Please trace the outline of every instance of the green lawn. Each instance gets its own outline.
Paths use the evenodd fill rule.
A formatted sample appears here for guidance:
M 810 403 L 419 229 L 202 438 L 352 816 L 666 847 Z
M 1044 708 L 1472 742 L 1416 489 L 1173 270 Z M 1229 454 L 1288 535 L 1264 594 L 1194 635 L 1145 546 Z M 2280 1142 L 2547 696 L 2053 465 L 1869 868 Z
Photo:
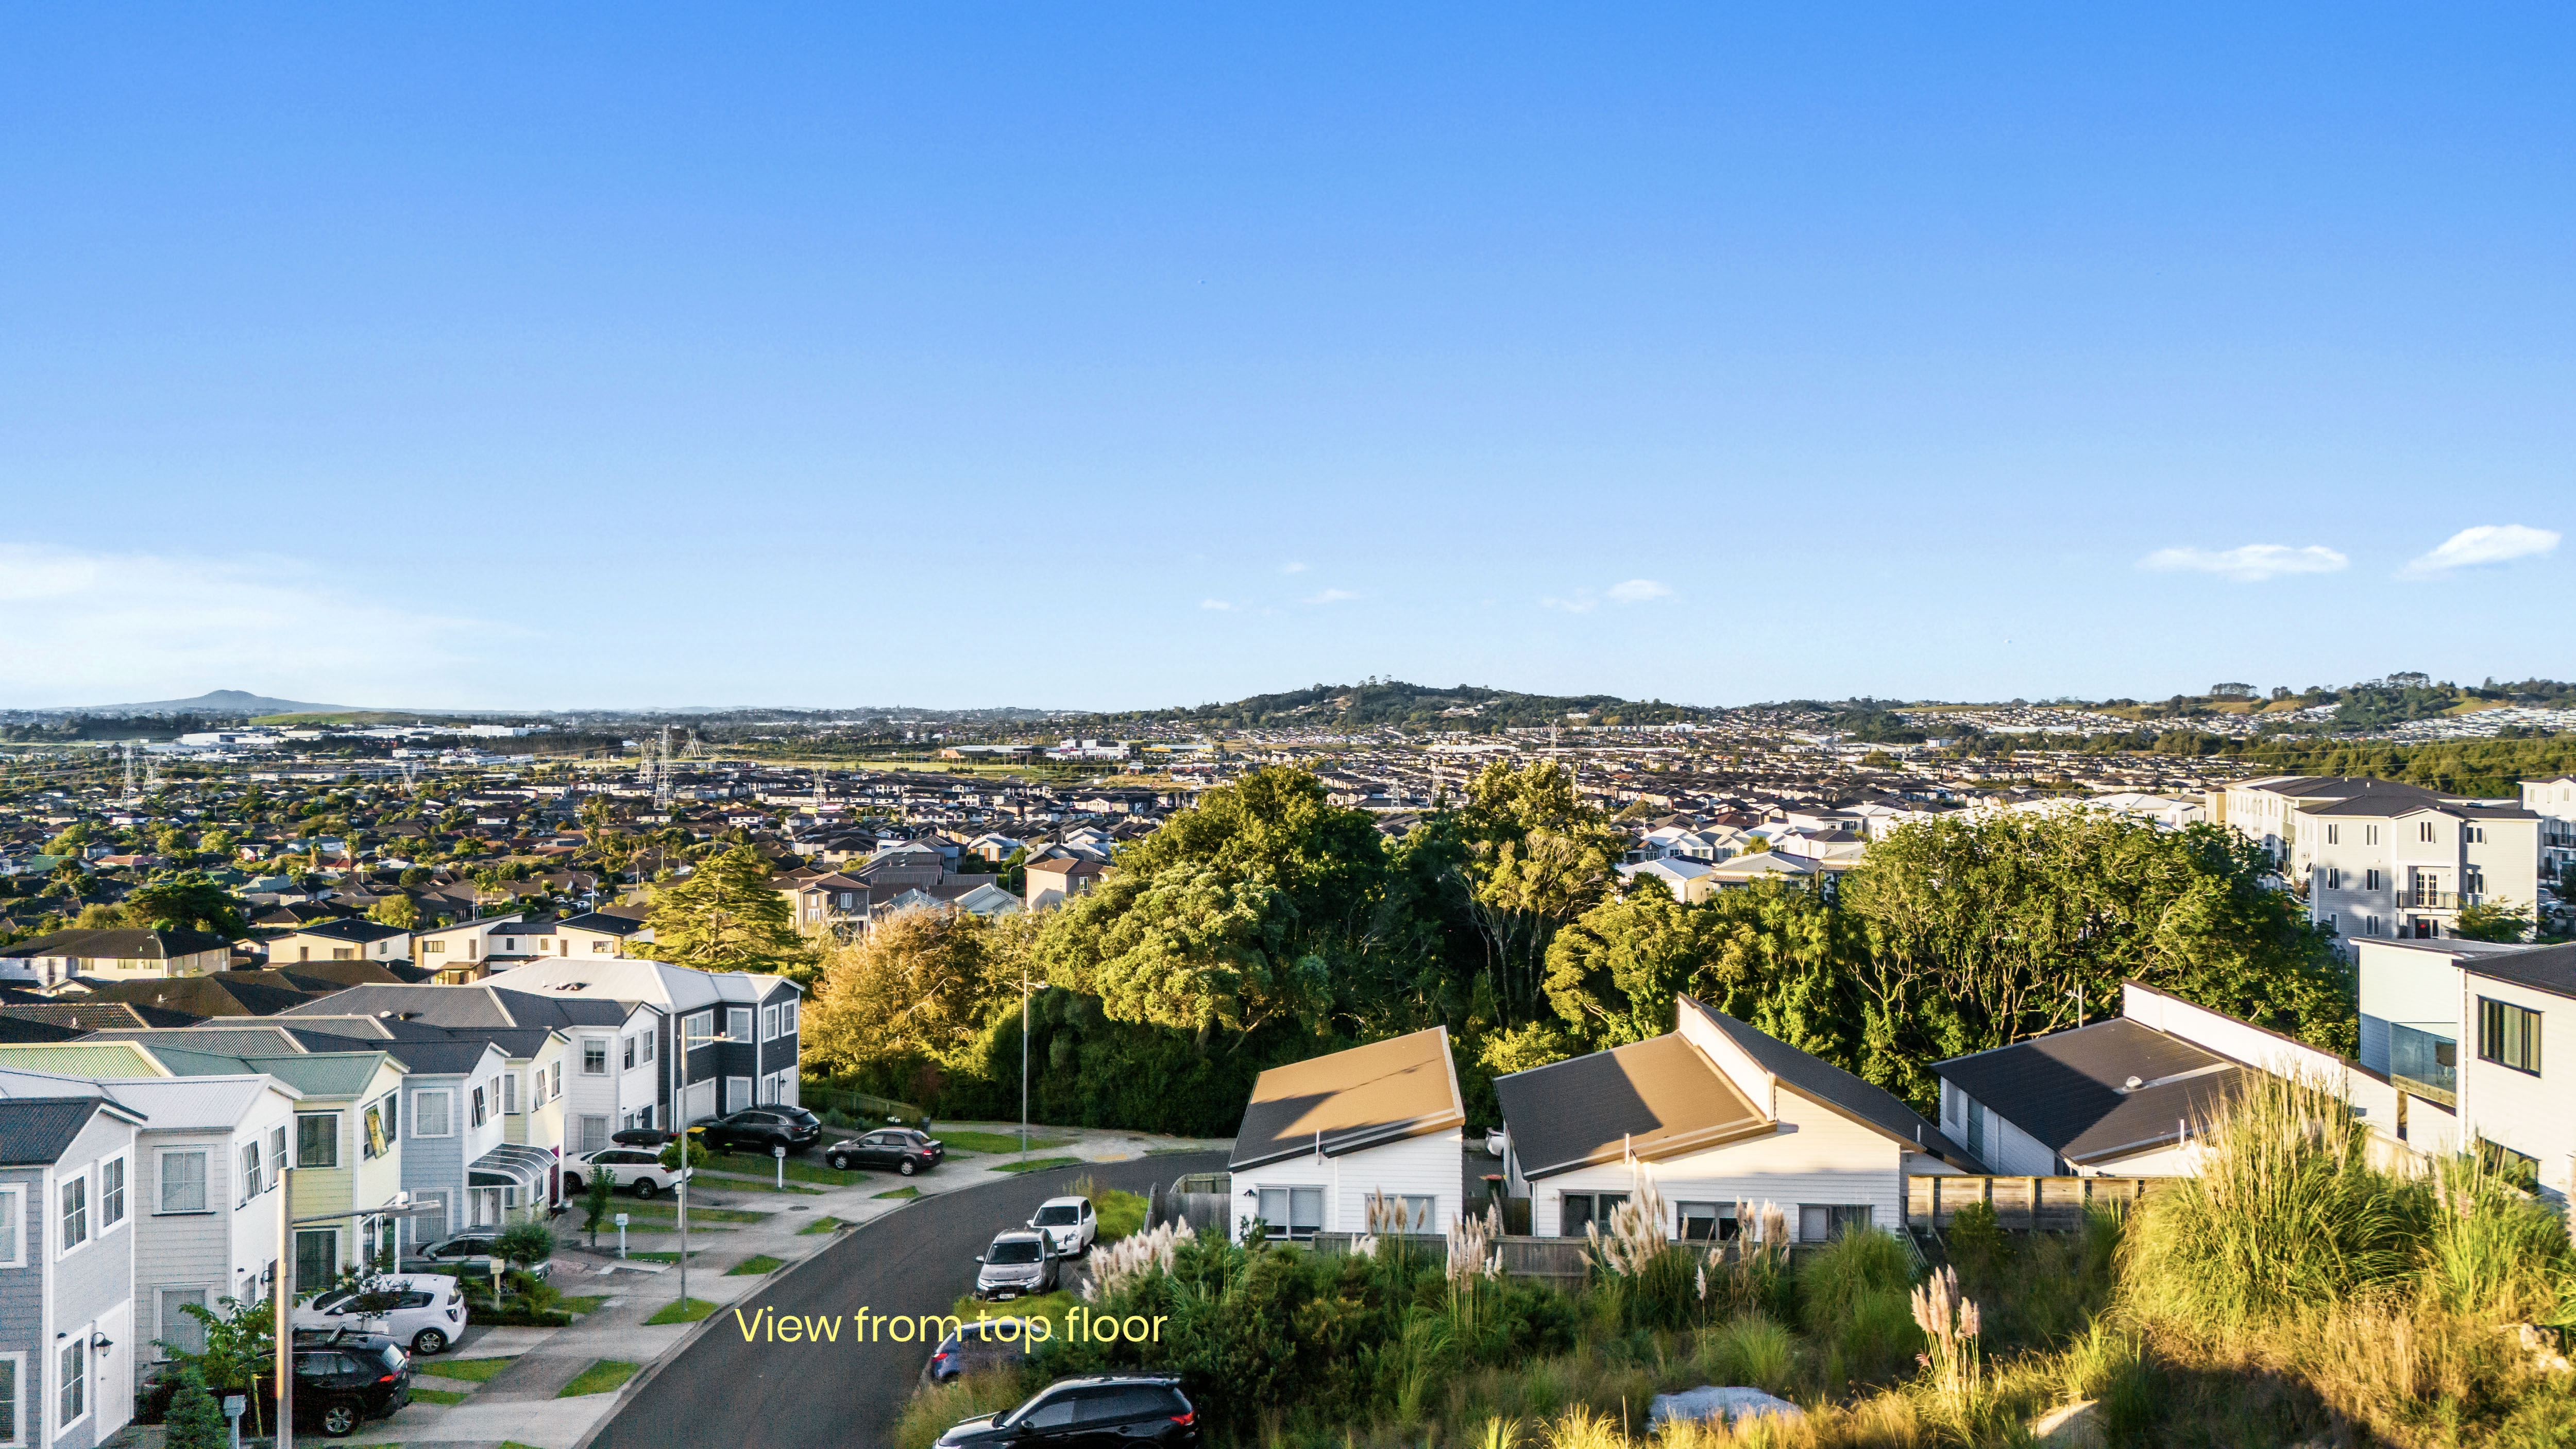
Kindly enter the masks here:
M 493 1357 L 489 1358 L 413 1360 L 420 1371 L 441 1377 L 480 1383 L 490 1381 L 515 1361 L 515 1357 Z
M 453 1406 L 466 1401 L 467 1393 L 460 1391 L 449 1391 L 415 1386 L 410 1393 L 411 1401 Z
M 1095 1202 L 1098 1221 L 1098 1241 L 1103 1243 L 1113 1242 L 1143 1229 L 1150 1205 L 1146 1198 L 1138 1194 L 1110 1189 Z
M 702 1221 L 722 1223 L 755 1223 L 764 1221 L 774 1214 L 767 1212 L 703 1206 L 692 1203 L 690 1214 L 692 1224 Z M 626 1209 L 632 1220 L 650 1219 L 657 1223 L 666 1220 L 677 1224 L 677 1203 L 657 1201 L 632 1205 Z
M 1003 1317 L 1042 1318 L 1050 1321 L 1052 1337 L 1060 1340 L 1066 1332 L 1066 1316 L 1081 1300 L 1073 1292 L 1060 1290 L 1048 1294 L 996 1303 L 977 1300 L 971 1294 L 960 1297 L 949 1310 L 963 1322 L 974 1322 L 979 1315 L 996 1318 Z
M 1084 1160 L 1070 1155 L 1023 1160 L 1014 1160 L 989 1164 L 989 1170 L 1000 1172 L 1016 1173 L 1037 1171 L 1078 1164 Z
M 800 1235 L 812 1235 L 832 1232 L 843 1225 L 840 1219 L 827 1216 L 817 1219 L 798 1231 Z
M 791 1181 L 842 1185 L 858 1180 L 863 1174 L 857 1170 L 846 1172 L 836 1171 L 820 1160 L 821 1147 L 817 1147 L 815 1160 L 810 1161 L 791 1156 L 785 1162 L 785 1176 Z M 776 1162 L 772 1158 L 744 1153 L 714 1153 L 706 1159 L 705 1166 L 719 1171 L 755 1177 L 768 1182 L 775 1177 Z
M 989 1154 L 1017 1153 L 1021 1148 L 1017 1132 L 999 1133 L 977 1131 L 940 1131 L 931 1135 L 950 1149 Z M 1061 1137 L 1051 1138 L 1040 1136 L 1034 1128 L 1027 1143 L 1030 1151 L 1050 1150 L 1066 1145 L 1075 1139 Z
M 746 1259 L 727 1270 L 726 1276 L 755 1276 L 768 1274 L 784 1266 L 783 1260 L 767 1255 L 756 1255 Z
M 702 1168 L 700 1182 L 705 1188 L 741 1191 L 746 1190 L 779 1193 L 821 1195 L 822 1189 L 791 1182 L 782 1188 L 776 1184 L 771 1174 L 765 1172 L 757 1176 L 717 1171 L 711 1168 Z
M 922 1194 L 918 1186 L 906 1186 L 901 1188 L 874 1194 L 875 1199 L 882 1200 L 908 1199 L 919 1198 Z
M 601 1305 L 607 1301 L 607 1295 L 595 1296 L 568 1296 L 561 1299 L 557 1306 L 566 1311 L 579 1315 L 597 1311 Z
M 631 1251 L 628 1256 L 632 1259 L 665 1263 L 678 1263 L 680 1256 L 676 1251 L 657 1251 Z M 693 1248 L 689 1252 L 690 1257 L 702 1256 L 706 1250 Z
M 685 1304 L 674 1302 L 659 1310 L 646 1320 L 647 1326 L 655 1326 L 698 1321 L 707 1317 L 716 1311 L 716 1305 L 708 1301 L 691 1298 Z
M 558 1398 L 583 1396 L 613 1391 L 621 1386 L 639 1370 L 639 1364 L 610 1360 L 596 1361 L 557 1394 Z

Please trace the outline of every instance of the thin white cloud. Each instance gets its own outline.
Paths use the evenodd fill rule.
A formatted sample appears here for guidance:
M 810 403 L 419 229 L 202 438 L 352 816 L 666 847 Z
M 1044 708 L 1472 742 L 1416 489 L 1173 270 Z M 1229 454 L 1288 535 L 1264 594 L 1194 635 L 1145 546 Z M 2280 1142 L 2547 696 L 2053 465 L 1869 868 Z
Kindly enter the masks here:
M 1670 587 L 1657 581 L 1642 578 L 1628 580 L 1612 586 L 1606 593 L 1614 603 L 1633 604 L 1671 597 L 1674 592 Z
M 2347 568 L 2349 558 L 2335 549 L 2314 545 L 2299 547 L 2271 544 L 2257 544 L 2222 550 L 2176 547 L 2157 550 L 2140 561 L 2139 567 L 2150 570 L 2212 573 L 2244 582 L 2258 582 L 2281 576 L 2330 573 Z
M 1540 607 L 1574 613 L 1588 613 L 1598 608 L 1600 600 L 1588 589 L 1578 589 L 1569 597 L 1546 596 L 1540 599 Z
M 1218 611 L 1231 611 L 1234 607 L 1229 602 L 1213 598 L 1202 599 L 1199 608 L 1203 610 Z
M 1310 605 L 1325 605 L 1355 600 L 1361 596 L 1357 593 L 1336 588 L 1329 588 L 1300 601 Z
M 1279 571 L 1284 575 L 1293 575 L 1308 571 L 1309 565 L 1305 563 L 1298 561 L 1284 562 Z
M 2498 563 L 2551 553 L 2562 539 L 2559 532 L 2516 524 L 2474 526 L 2458 532 L 2431 551 L 2409 562 L 2400 573 L 2408 578 L 2428 578 L 2442 575 L 2453 569 Z
M 1594 612 L 1605 601 L 1626 606 L 1672 597 L 1676 591 L 1659 581 L 1639 578 L 1627 580 L 1601 590 L 1584 587 L 1575 589 L 1565 596 L 1544 596 L 1538 601 L 1543 608 L 1579 614 Z
M 40 544 L 0 543 L 0 600 L 9 606 L 10 629 L 0 633 L 0 700 L 14 705 L 114 703 L 184 697 L 223 687 L 334 704 L 424 706 L 448 703 L 460 684 L 473 693 L 471 666 L 487 646 L 528 632 L 490 621 L 412 611 L 292 559 L 261 557 L 221 560 L 189 556 L 95 552 Z

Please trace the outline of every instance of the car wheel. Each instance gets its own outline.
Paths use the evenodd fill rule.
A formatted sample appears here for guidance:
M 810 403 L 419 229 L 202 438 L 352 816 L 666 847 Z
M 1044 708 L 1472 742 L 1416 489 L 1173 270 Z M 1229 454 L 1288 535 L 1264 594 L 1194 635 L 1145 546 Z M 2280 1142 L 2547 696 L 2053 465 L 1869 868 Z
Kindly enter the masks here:
M 441 1330 L 433 1328 L 423 1330 L 415 1336 L 412 1345 L 414 1353 L 423 1356 L 434 1356 L 445 1351 L 449 1342 L 446 1334 Z
M 901 1175 L 909 1177 L 915 1175 L 917 1171 L 915 1163 L 909 1157 L 900 1161 L 898 1169 Z
M 361 1415 L 357 1405 L 341 1399 L 326 1405 L 318 1416 L 318 1425 L 324 1434 L 337 1438 L 345 1438 L 354 1433 L 361 1423 Z
M 633 1194 L 640 1199 L 651 1199 L 657 1191 L 657 1185 L 649 1178 L 637 1180 L 633 1187 Z
M 826 1160 L 829 1167 L 837 1171 L 848 1171 L 851 1165 L 849 1159 L 843 1154 L 834 1153 L 827 1156 Z
M 564 1191 L 567 1195 L 583 1192 L 585 1187 L 585 1182 L 581 1175 L 574 1173 L 567 1173 L 564 1178 Z

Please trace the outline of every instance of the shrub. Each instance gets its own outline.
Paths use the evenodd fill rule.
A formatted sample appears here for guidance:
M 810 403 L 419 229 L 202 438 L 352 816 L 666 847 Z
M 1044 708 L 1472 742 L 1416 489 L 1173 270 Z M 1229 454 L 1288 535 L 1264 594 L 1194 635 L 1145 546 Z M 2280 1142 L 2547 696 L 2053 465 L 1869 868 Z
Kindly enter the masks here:
M 548 1260 L 554 1253 L 556 1244 L 552 1229 L 542 1221 L 523 1221 L 509 1227 L 498 1236 L 496 1247 L 501 1256 L 512 1265 L 523 1268 Z
M 1725 1385 L 1750 1386 L 1778 1394 L 1789 1387 L 1795 1371 L 1795 1344 L 1787 1329 L 1761 1314 L 1745 1314 L 1707 1332 L 1703 1361 L 1712 1382 Z
M 208 1389 L 202 1376 L 193 1365 L 182 1365 L 178 1371 L 178 1385 L 166 1415 L 163 1443 L 166 1449 L 225 1449 L 230 1435 L 220 1407 Z

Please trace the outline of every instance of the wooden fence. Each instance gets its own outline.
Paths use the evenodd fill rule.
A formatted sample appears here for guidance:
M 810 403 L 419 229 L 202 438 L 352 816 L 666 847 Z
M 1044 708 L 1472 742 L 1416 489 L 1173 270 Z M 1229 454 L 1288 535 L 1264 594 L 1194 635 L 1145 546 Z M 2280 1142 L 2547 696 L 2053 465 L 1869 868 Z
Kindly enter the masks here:
M 1171 1184 L 1154 1186 L 1149 1201 L 1148 1228 L 1179 1220 L 1193 1233 L 1212 1226 L 1231 1237 L 1234 1228 L 1229 1174 L 1191 1174 L 1176 1179 Z
M 1948 1228 L 1958 1210 L 1974 1202 L 1991 1205 L 2000 1227 L 2017 1230 L 2072 1231 L 2080 1227 L 2089 1207 L 2107 1207 L 2124 1213 L 2163 1180 L 2151 1178 L 2080 1177 L 1928 1176 L 1909 1177 L 1906 1215 L 1908 1228 Z
M 1501 1255 L 1501 1270 L 1504 1276 L 1548 1281 L 1569 1287 L 1581 1284 L 1587 1276 L 1584 1239 L 1506 1236 L 1494 1241 Z M 1447 1240 L 1444 1234 L 1379 1235 L 1380 1243 L 1399 1242 L 1405 1251 L 1431 1262 L 1446 1262 Z M 1320 1255 L 1337 1255 L 1347 1252 L 1359 1234 L 1318 1232 L 1309 1246 Z

